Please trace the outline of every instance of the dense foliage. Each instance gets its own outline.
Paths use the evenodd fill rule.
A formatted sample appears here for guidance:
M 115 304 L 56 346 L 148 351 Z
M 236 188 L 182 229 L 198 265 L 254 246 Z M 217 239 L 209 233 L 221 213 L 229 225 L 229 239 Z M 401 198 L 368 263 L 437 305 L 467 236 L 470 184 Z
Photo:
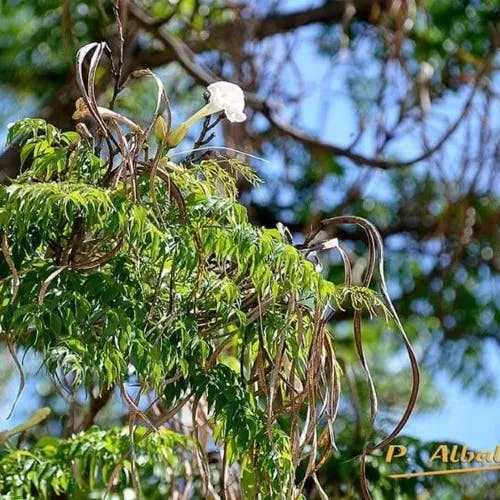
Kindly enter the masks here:
M 130 431 L 113 429 L 106 431 L 92 427 L 96 411 L 91 404 L 88 415 L 76 414 L 67 429 L 69 440 L 42 435 L 31 450 L 5 450 L 0 461 L 0 492 L 37 498 L 54 494 L 134 487 L 137 494 L 153 482 L 159 492 L 174 488 L 176 476 L 186 478 L 187 470 L 177 473 L 174 445 L 185 444 L 184 433 L 192 437 L 186 460 L 199 470 L 182 489 L 188 492 L 203 477 L 205 494 L 214 489 L 206 455 L 209 437 L 220 451 L 220 492 L 226 495 L 231 467 L 246 496 L 275 497 L 300 494 L 308 477 L 314 477 L 335 446 L 333 425 L 339 404 L 341 371 L 335 356 L 334 341 L 326 326 L 331 313 L 347 304 L 354 309 L 356 338 L 362 355 L 361 310 L 383 310 L 388 317 L 392 315 L 404 333 L 386 291 L 382 263 L 380 267 L 381 297 L 366 287 L 370 284 L 380 237 L 371 224 L 360 219 L 368 237 L 371 261 L 363 287 L 351 285 L 349 260 L 336 239 L 321 239 L 317 231 L 295 248 L 285 227 L 267 229 L 254 227 L 236 198 L 239 176 L 254 184 L 258 180 L 249 167 L 234 159 L 190 159 L 176 164 L 165 154 L 169 125 L 161 115 L 155 116 L 157 153 L 149 158 L 148 136 L 153 127 L 142 131 L 133 121 L 95 104 L 92 85 L 104 44 L 89 44 L 77 54 L 77 75 L 86 106 L 77 103 L 77 110 L 87 109 L 100 126 L 93 137 L 83 124 L 77 132 L 63 132 L 41 119 L 22 119 L 9 129 L 9 141 L 21 143 L 22 173 L 1 191 L 2 276 L 0 320 L 2 335 L 19 367 L 15 351 L 22 348 L 42 354 L 45 371 L 73 398 L 83 390 L 95 400 L 108 397 L 115 386 L 130 409 Z M 336 247 L 346 259 L 346 283 L 336 285 L 324 279 L 313 262 L 305 258 Z M 87 84 L 81 74 L 86 54 L 92 54 Z M 164 425 L 171 426 L 177 419 L 184 432 L 155 430 Z M 159 113 L 166 98 L 157 78 Z M 156 477 L 161 464 L 168 465 L 168 479 Z M 298 479 L 294 471 L 306 460 L 307 466 Z M 143 409 L 141 397 L 154 401 Z M 136 419 L 150 428 L 136 429 Z M 117 121 L 133 129 L 127 134 Z

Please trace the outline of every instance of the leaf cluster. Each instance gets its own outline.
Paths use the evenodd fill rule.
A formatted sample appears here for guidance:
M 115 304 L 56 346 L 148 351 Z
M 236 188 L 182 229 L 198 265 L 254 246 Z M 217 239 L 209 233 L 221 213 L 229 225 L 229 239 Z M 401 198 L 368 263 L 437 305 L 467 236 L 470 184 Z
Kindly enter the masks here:
M 329 371 L 336 381 L 338 372 L 333 351 L 333 341 L 320 319 L 326 307 L 339 307 L 349 295 L 355 307 L 380 307 L 383 303 L 368 289 L 346 289 L 324 280 L 302 253 L 288 243 L 280 231 L 253 227 L 236 197 L 238 175 L 256 183 L 256 177 L 248 167 L 232 159 L 185 165 L 161 160 L 162 177 L 153 178 L 146 167 L 137 176 L 138 201 L 133 201 L 130 184 L 126 178 L 112 186 L 103 184 L 104 161 L 93 152 L 86 140 L 75 133 L 63 133 L 40 120 L 26 119 L 11 127 L 10 139 L 21 141 L 23 156 L 29 166 L 8 187 L 2 186 L 0 223 L 4 257 L 2 269 L 0 320 L 4 339 L 17 346 L 43 353 L 46 371 L 68 390 L 91 389 L 98 392 L 135 381 L 144 393 L 152 391 L 167 409 L 189 400 L 205 407 L 217 442 L 224 446 L 228 461 L 241 463 L 244 490 L 272 496 L 294 484 L 294 468 L 301 460 L 300 444 L 290 442 L 290 419 L 284 427 L 274 419 L 289 414 L 294 404 L 296 416 L 324 393 L 337 398 L 325 376 Z M 44 494 L 49 487 L 44 474 L 33 466 L 47 452 L 38 450 L 35 457 L 15 451 L 4 458 L 5 488 L 26 488 Z M 66 471 L 54 475 L 53 492 L 72 491 L 79 482 Z M 54 461 L 71 462 L 82 450 L 73 447 L 71 456 L 66 456 L 67 449 L 54 444 Z M 31 472 L 24 486 L 15 482 L 20 467 Z M 87 431 L 88 451 L 100 434 Z M 152 417 L 146 412 L 142 416 L 147 422 Z M 111 455 L 105 461 L 117 463 Z M 172 189 L 180 196 L 172 199 Z
M 77 132 L 63 133 L 42 120 L 26 119 L 12 125 L 8 140 L 20 143 L 23 172 L 7 186 L 0 187 L 0 234 L 4 262 L 0 270 L 0 333 L 21 372 L 21 392 L 24 380 L 15 349 L 33 350 L 41 355 L 48 375 L 74 401 L 82 391 L 90 395 L 89 413 L 77 416 L 69 433 L 80 431 L 86 445 L 94 438 L 90 427 L 98 410 L 116 387 L 129 411 L 130 445 L 108 480 L 108 488 L 131 486 L 139 495 L 142 483 L 150 479 L 137 466 L 138 441 L 132 436 L 137 425 L 143 426 L 141 440 L 166 425 L 192 438 L 190 462 L 195 461 L 197 473 L 188 473 L 184 494 L 194 487 L 194 477 L 200 477 L 204 496 L 215 492 L 208 454 L 210 439 L 217 448 L 220 490 L 226 494 L 235 483 L 249 497 L 275 498 L 300 495 L 310 477 L 318 484 L 316 474 L 335 448 L 334 424 L 340 403 L 340 370 L 328 321 L 347 303 L 354 311 L 354 333 L 359 357 L 368 380 L 371 406 L 369 426 L 373 427 L 377 411 L 377 395 L 363 351 L 360 316 L 365 308 L 371 316 L 381 310 L 396 321 L 412 364 L 413 380 L 411 397 L 401 421 L 380 446 L 390 441 L 404 425 L 415 403 L 419 371 L 410 345 L 387 292 L 384 276 L 382 239 L 374 226 L 360 217 L 346 216 L 326 219 L 299 244 L 293 245 L 291 233 L 280 223 L 275 230 L 252 226 L 245 208 L 237 201 L 239 179 L 254 185 L 259 180 L 249 167 L 231 158 L 172 161 L 164 137 L 157 136 L 157 151 L 151 158 L 150 133 L 160 118 L 169 129 L 171 112 L 161 81 L 149 69 L 133 73 L 133 78 L 152 77 L 158 90 L 154 117 L 145 131 L 130 119 L 112 110 L 114 100 L 127 84 L 120 81 L 121 62 L 110 61 L 116 85 L 109 109 L 97 105 L 94 86 L 100 58 L 111 53 L 106 43 L 90 43 L 77 53 L 76 78 L 82 97 L 76 103 L 75 119 L 93 118 L 98 127 L 93 135 L 80 123 Z M 320 231 L 339 224 L 357 224 L 365 231 L 369 249 L 368 265 L 360 285 L 353 286 L 350 259 L 336 238 L 323 239 Z M 344 261 L 345 283 L 339 286 L 322 278 L 318 253 L 334 248 Z M 50 463 L 43 465 L 63 480 L 51 485 L 52 493 L 67 492 L 79 485 Z M 4 458 L 8 477 L 30 468 L 14 450 Z M 39 471 L 29 476 L 26 491 L 44 495 L 50 490 Z M 61 442 L 53 456 L 65 465 L 81 461 L 75 455 L 65 456 L 67 442 Z M 381 295 L 369 289 L 377 264 Z M 125 469 L 125 458 L 130 457 L 130 475 L 117 476 Z M 87 78 L 83 78 L 86 56 L 91 55 Z M 307 463 L 304 474 L 296 478 L 297 467 Z M 363 450 L 362 468 L 369 448 L 367 442 Z M 196 143 L 203 143 L 207 125 Z M 17 485 L 14 476 L 6 484 Z

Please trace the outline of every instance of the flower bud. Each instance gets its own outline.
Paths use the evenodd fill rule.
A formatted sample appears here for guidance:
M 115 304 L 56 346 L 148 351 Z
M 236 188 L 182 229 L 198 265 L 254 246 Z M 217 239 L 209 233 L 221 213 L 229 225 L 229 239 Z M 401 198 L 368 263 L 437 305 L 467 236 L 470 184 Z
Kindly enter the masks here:
M 169 132 L 166 139 L 166 147 L 171 148 L 176 147 L 184 138 L 187 132 L 188 127 L 184 122 L 179 127 Z
M 155 122 L 154 129 L 154 134 L 158 144 L 164 143 L 166 141 L 169 131 L 168 129 L 166 120 L 160 115 L 161 116 L 158 116 Z

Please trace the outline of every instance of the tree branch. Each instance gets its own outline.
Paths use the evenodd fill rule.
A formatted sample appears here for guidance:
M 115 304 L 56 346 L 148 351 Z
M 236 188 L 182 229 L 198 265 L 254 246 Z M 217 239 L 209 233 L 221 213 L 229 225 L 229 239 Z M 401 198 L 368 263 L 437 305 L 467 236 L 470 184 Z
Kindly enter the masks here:
M 91 427 L 93 424 L 96 416 L 102 408 L 106 405 L 113 393 L 113 387 L 109 387 L 111 388 L 104 389 L 100 395 L 96 397 L 90 396 L 90 403 L 89 408 L 87 412 L 84 416 L 79 428 L 80 431 L 84 431 Z
M 352 18 L 360 21 L 373 22 L 377 20 L 377 13 L 389 9 L 393 0 L 348 0 L 342 1 L 338 0 L 333 2 L 326 2 L 321 6 L 312 9 L 298 10 L 294 12 L 273 14 L 259 19 L 240 19 L 214 26 L 208 39 L 204 40 L 197 38 L 189 39 L 185 42 L 192 52 L 197 53 L 213 50 L 219 50 L 227 44 L 228 40 L 233 40 L 236 29 L 246 31 L 248 39 L 259 41 L 268 37 L 319 23 L 327 25 L 342 22 L 347 13 L 353 9 Z M 163 50 L 141 51 L 137 55 L 142 64 L 148 67 L 158 67 L 169 63 L 176 59 L 175 51 L 167 46 Z M 147 15 L 131 2 L 128 8 L 133 12 L 133 16 L 154 35 L 158 35 L 162 24 Z
M 186 44 L 158 26 L 158 22 L 130 1 L 128 7 L 131 15 L 141 27 L 150 33 L 164 44 L 164 50 L 152 52 L 137 52 L 133 58 L 133 68 L 144 65 L 154 67 L 178 61 L 184 68 L 199 84 L 207 85 L 219 79 L 217 75 L 195 62 L 195 53 L 213 49 L 228 39 L 229 30 L 234 31 L 234 23 L 225 24 L 213 30 L 213 35 L 208 42 L 199 40 Z M 282 121 L 266 101 L 259 98 L 256 94 L 246 92 L 246 99 L 251 108 L 259 112 L 267 119 L 273 128 L 299 142 L 310 149 L 349 159 L 356 164 L 383 169 L 409 166 L 428 158 L 438 151 L 455 131 L 468 112 L 480 79 L 477 78 L 475 86 L 460 115 L 434 145 L 415 157 L 408 160 L 392 160 L 376 157 L 370 157 L 314 137 Z M 315 23 L 332 23 L 341 21 L 350 4 L 356 9 L 355 18 L 368 21 L 372 19 L 374 6 L 378 6 L 378 11 L 389 8 L 392 2 L 388 0 L 373 1 L 369 0 L 342 1 L 328 2 L 317 8 L 292 12 L 287 14 L 275 14 L 254 22 L 253 39 L 257 40 Z M 48 121 L 63 129 L 73 128 L 70 116 L 76 96 L 73 84 L 65 83 L 41 113 Z M 15 149 L 11 148 L 0 156 L 0 183 L 18 173 L 18 154 Z
M 355 0 L 347 1 L 327 1 L 322 5 L 315 8 L 297 11 L 285 14 L 274 14 L 260 20 L 257 24 L 258 28 L 256 29 L 254 39 L 259 40 L 274 35 L 297 29 L 306 26 L 319 23 L 326 24 L 332 24 L 342 21 L 349 9 L 354 9 L 353 17 L 358 20 L 370 22 L 376 20 L 377 12 L 388 9 L 393 1 L 389 0 L 382 0 L 378 1 L 370 0 Z
M 369 157 L 313 137 L 303 131 L 283 122 L 275 113 L 265 100 L 260 99 L 255 93 L 245 92 L 246 101 L 255 110 L 260 112 L 271 124 L 274 128 L 307 146 L 308 148 L 346 158 L 358 165 L 368 166 L 383 169 L 410 166 L 428 158 L 438 151 L 456 130 L 469 110 L 483 74 L 483 69 L 479 74 L 468 98 L 459 116 L 434 145 L 409 160 L 391 160 L 375 157 Z M 135 6 L 131 6 L 130 10 L 132 15 L 146 31 L 157 37 L 167 48 L 174 52 L 176 61 L 201 85 L 208 85 L 221 78 L 195 61 L 195 55 L 189 46 L 169 33 L 158 29 L 153 18 Z

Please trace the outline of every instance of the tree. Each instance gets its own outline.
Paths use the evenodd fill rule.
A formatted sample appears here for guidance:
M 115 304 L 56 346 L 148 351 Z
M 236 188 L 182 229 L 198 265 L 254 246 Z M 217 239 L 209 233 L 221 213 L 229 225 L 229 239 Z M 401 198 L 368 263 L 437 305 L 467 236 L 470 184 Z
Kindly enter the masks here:
M 130 477 L 136 495 L 157 496 L 161 490 L 174 497 L 179 477 L 193 484 L 181 488 L 186 495 L 201 488 L 204 496 L 216 494 L 208 457 L 209 439 L 219 447 L 219 494 L 270 497 L 299 495 L 335 446 L 332 427 L 340 400 L 339 369 L 327 324 L 334 309 L 351 300 L 359 352 L 362 357 L 361 310 L 383 310 L 399 327 L 413 366 L 414 386 L 404 419 L 411 412 L 418 388 L 418 371 L 414 354 L 386 290 L 383 269 L 380 265 L 381 297 L 369 289 L 378 255 L 383 262 L 382 238 L 371 223 L 355 216 L 323 220 L 322 227 L 345 222 L 361 225 L 370 243 L 370 261 L 362 287 L 351 284 L 349 262 L 337 239 L 321 238 L 319 229 L 311 233 L 303 244 L 293 248 L 288 229 L 257 229 L 249 224 L 244 208 L 235 201 L 237 176 L 255 184 L 253 172 L 236 160 L 199 160 L 190 157 L 178 165 L 168 156 L 198 117 L 206 117 L 197 145 L 205 143 L 212 115 L 222 112 L 232 121 L 245 120 L 243 91 L 232 83 L 222 82 L 209 86 L 209 103 L 174 130 L 171 126 L 171 110 L 160 80 L 149 70 L 132 73 L 133 78 L 150 77 L 157 83 L 157 103 L 151 124 L 144 130 L 129 118 L 96 104 L 94 84 L 100 59 L 109 49 L 105 43 L 90 43 L 77 52 L 77 81 L 82 97 L 76 103 L 75 119 L 93 118 L 99 127 L 93 136 L 83 123 L 76 132 L 62 132 L 41 119 L 25 119 L 9 129 L 9 142 L 21 143 L 20 161 L 31 165 L 2 191 L 2 250 L 4 259 L 1 321 L 3 336 L 18 367 L 15 351 L 21 347 L 41 354 L 48 373 L 68 395 L 70 415 L 61 431 L 66 440 L 44 436 L 35 443 L 32 451 L 7 448 L 0 462 L 0 487 L 6 494 L 25 497 L 123 490 Z M 97 412 L 106 404 L 116 386 L 129 407 L 129 431 L 91 428 Z M 306 257 L 337 247 L 347 262 L 344 287 L 326 281 Z M 51 409 L 42 408 L 25 425 L 4 434 L 3 441 L 48 417 Z M 111 106 L 121 90 L 121 62 L 110 61 L 116 80 Z M 88 412 L 78 413 L 82 390 L 90 398 Z M 148 141 L 153 129 L 158 143 L 154 157 L 148 156 L 152 146 Z M 298 484 L 295 470 L 307 460 L 307 465 Z M 372 413 L 375 418 L 377 396 L 372 388 Z M 87 78 L 83 70 L 86 59 L 90 60 Z M 403 421 L 384 442 L 399 432 Z M 127 385 L 137 385 L 133 397 Z M 166 425 L 181 431 L 161 429 Z
M 277 2 L 265 11 L 260 3 L 197 2 L 182 1 L 170 6 L 164 2 L 120 2 L 125 46 L 123 77 L 141 67 L 161 68 L 171 102 L 185 102 L 189 114 L 192 92 L 201 93 L 193 84 L 205 85 L 220 78 L 239 82 L 246 90 L 250 119 L 245 127 L 223 127 L 226 146 L 274 159 L 285 166 L 273 178 L 256 162 L 268 183 L 257 191 L 240 178 L 239 186 L 253 222 L 271 228 L 279 221 L 285 223 L 297 239 L 331 214 L 352 213 L 369 218 L 380 230 L 389 252 L 388 274 L 397 293 L 397 305 L 412 340 L 417 342 L 422 366 L 430 371 L 443 364 L 464 382 L 486 391 L 493 389 L 487 372 L 483 369 L 481 353 L 487 339 L 498 341 L 498 299 L 491 292 L 498 266 L 498 206 L 494 182 L 498 177 L 498 124 L 493 111 L 498 104 L 497 81 L 498 11 L 494 2 L 429 1 L 423 2 L 326 2 L 312 9 L 308 5 L 285 13 Z M 14 95 L 27 91 L 45 104 L 44 117 L 59 127 L 72 130 L 71 117 L 77 95 L 71 74 L 73 54 L 81 44 L 106 38 L 117 55 L 119 51 L 119 32 L 111 4 L 36 3 L 19 2 L 2 5 L 4 39 L 9 41 L 0 59 L 0 77 Z M 331 102 L 348 102 L 355 110 L 346 121 L 353 137 L 323 125 L 315 134 L 302 128 L 319 96 L 315 89 L 301 83 L 304 77 L 319 81 L 303 54 L 304 48 L 313 51 L 316 63 L 327 74 L 333 72 L 346 99 L 327 89 L 322 110 Z M 369 399 L 360 373 L 356 372 L 351 337 L 344 336 L 344 313 L 337 313 L 332 322 L 338 337 L 335 343 L 336 356 L 353 370 L 353 385 L 346 391 L 353 403 L 352 416 L 347 409 L 347 420 L 360 414 L 360 428 L 370 419 L 356 409 L 354 387 L 358 385 L 361 400 Z M 353 263 L 353 279 L 359 282 L 365 251 L 361 233 L 342 226 L 324 236 L 341 238 Z M 384 349 L 384 356 L 399 349 L 382 324 L 370 322 L 365 328 L 370 353 Z M 122 110 L 138 112 L 153 104 L 154 93 L 139 80 L 135 90 L 118 103 Z M 326 276 L 334 283 L 342 283 L 342 267 L 334 260 L 324 262 Z M 15 150 L 11 148 L 2 159 L 2 172 L 13 175 L 19 163 L 12 160 Z M 111 79 L 105 73 L 98 75 L 98 93 L 104 103 Z M 391 398 L 383 385 L 379 393 L 386 405 L 401 408 L 401 393 Z M 450 108 L 451 101 L 458 111 L 447 121 L 439 113 Z M 384 383 L 384 366 L 372 367 L 379 383 Z M 369 179 L 384 186 L 377 192 L 369 188 Z M 457 139 L 467 146 L 456 148 Z M 353 447 L 361 452 L 361 441 Z M 279 109 L 280 99 L 287 107 Z

